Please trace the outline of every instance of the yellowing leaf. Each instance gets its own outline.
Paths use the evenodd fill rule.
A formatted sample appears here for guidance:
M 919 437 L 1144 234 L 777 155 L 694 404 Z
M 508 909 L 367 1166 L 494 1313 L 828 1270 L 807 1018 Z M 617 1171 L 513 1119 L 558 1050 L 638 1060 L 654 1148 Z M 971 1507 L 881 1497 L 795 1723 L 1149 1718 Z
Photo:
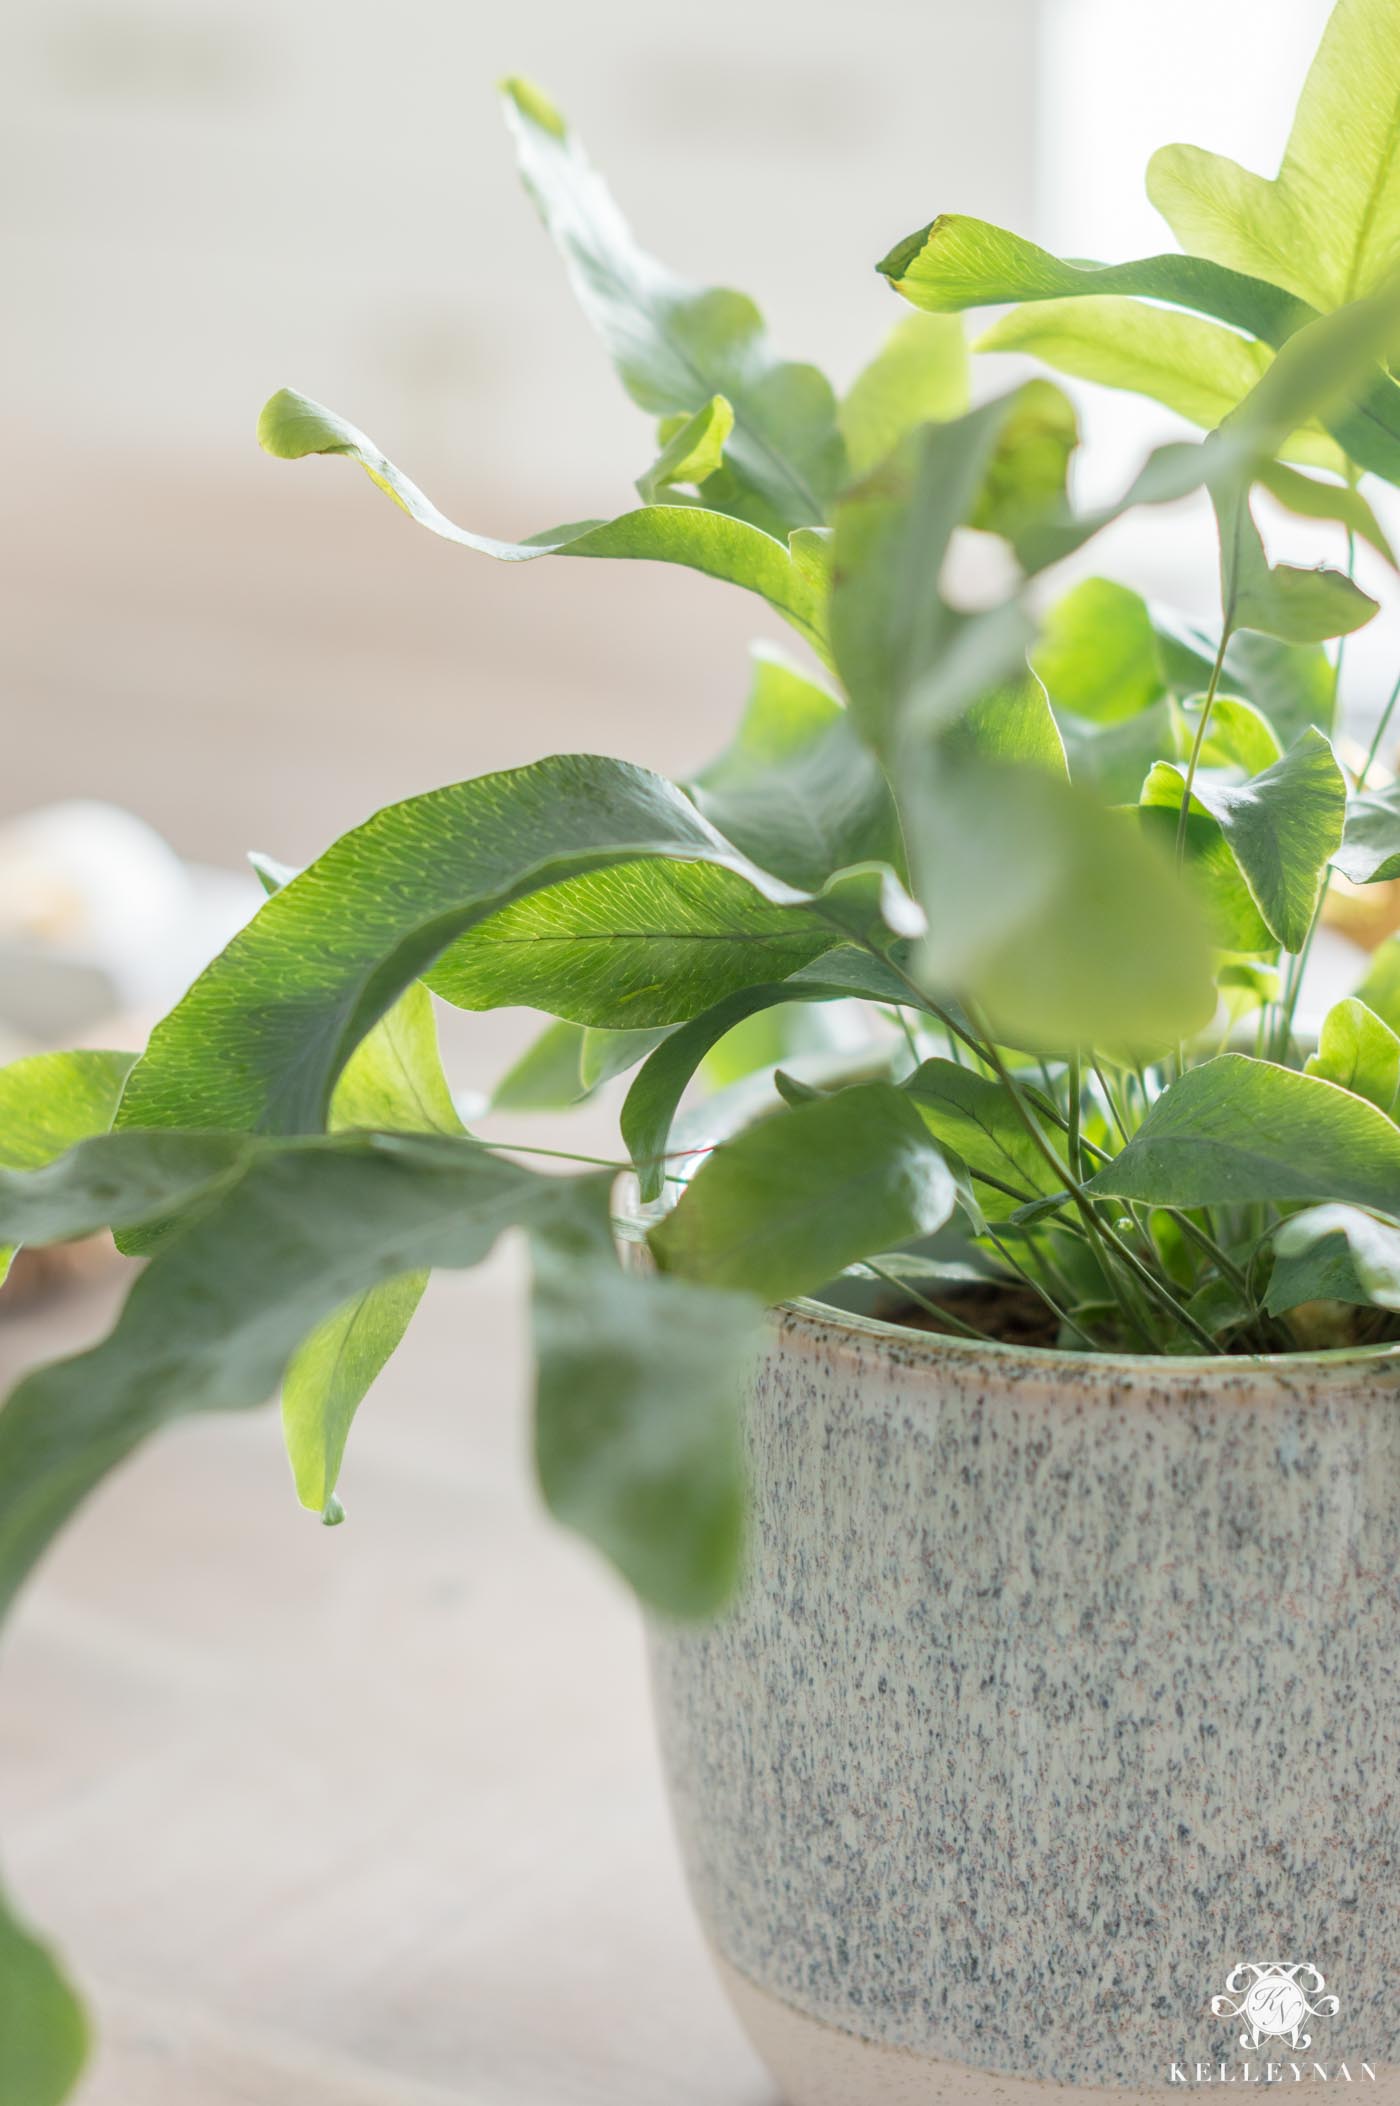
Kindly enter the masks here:
M 1400 8 L 1395 0 L 1338 0 L 1304 88 L 1278 177 L 1266 180 L 1222 156 L 1189 146 L 1167 146 L 1154 156 L 1148 174 L 1149 195 L 1184 247 L 1196 255 L 1286 288 L 1326 312 L 1377 290 L 1400 265 Z
M 974 346 L 979 351 L 1029 353 L 1065 374 L 1121 390 L 1145 394 L 1204 429 L 1215 429 L 1233 412 L 1273 362 L 1269 347 L 1201 317 L 1129 298 L 1096 296 L 1042 301 L 1020 307 L 1000 319 Z M 1296 433 L 1285 448 L 1289 458 L 1342 472 L 1345 462 L 1340 447 L 1321 430 Z
M 914 314 L 897 325 L 876 358 L 859 375 L 840 404 L 837 418 L 845 440 L 852 476 L 860 477 L 878 465 L 907 433 L 921 423 L 945 421 L 965 413 L 969 405 L 968 351 L 961 323 L 952 316 Z

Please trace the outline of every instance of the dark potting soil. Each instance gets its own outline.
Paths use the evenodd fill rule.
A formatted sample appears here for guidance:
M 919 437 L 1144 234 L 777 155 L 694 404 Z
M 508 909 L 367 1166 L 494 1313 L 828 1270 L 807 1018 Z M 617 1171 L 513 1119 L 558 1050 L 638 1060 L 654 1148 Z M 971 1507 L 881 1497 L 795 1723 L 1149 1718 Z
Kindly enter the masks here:
M 1063 1345 L 1057 1320 L 1030 1289 L 990 1284 L 953 1287 L 927 1297 L 956 1319 L 1000 1343 L 1026 1347 L 1058 1348 Z M 1400 1319 L 1390 1312 L 1329 1302 L 1302 1305 L 1289 1314 L 1296 1351 L 1315 1353 L 1400 1342 Z M 877 1312 L 883 1321 L 937 1335 L 956 1335 L 954 1325 L 943 1326 L 927 1308 L 893 1296 Z M 1282 1349 L 1279 1345 L 1246 1331 L 1223 1335 L 1221 1342 L 1227 1355 L 1250 1355 Z M 1142 1349 L 1127 1341 L 1111 1350 L 1132 1352 Z M 1069 1340 L 1070 1350 L 1086 1350 L 1078 1339 Z

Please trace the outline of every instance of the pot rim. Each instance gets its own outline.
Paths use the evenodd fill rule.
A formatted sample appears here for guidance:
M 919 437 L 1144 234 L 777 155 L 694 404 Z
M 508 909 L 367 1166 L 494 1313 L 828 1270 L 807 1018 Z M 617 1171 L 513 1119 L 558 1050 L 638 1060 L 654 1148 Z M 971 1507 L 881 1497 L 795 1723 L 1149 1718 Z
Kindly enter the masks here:
M 1359 1366 L 1400 1367 L 1400 1342 L 1310 1352 L 1213 1355 L 1137 1354 L 1081 1351 L 966 1338 L 899 1325 L 839 1308 L 812 1297 L 798 1297 L 772 1307 L 769 1313 L 784 1326 L 833 1335 L 833 1341 L 852 1349 L 862 1340 L 897 1347 L 910 1359 L 940 1360 L 950 1356 L 964 1362 L 1014 1363 L 1073 1380 L 1095 1370 L 1167 1381 L 1177 1373 L 1196 1382 L 1208 1376 L 1237 1381 L 1249 1375 L 1326 1375 L 1333 1371 L 1353 1371 Z
M 1400 1367 L 1400 1342 L 1309 1352 L 1245 1355 L 1179 1355 L 1094 1352 L 971 1339 L 904 1326 L 843 1309 L 814 1297 L 795 1297 L 768 1307 L 768 1317 L 784 1330 L 800 1329 L 825 1335 L 830 1345 L 857 1352 L 862 1344 L 899 1348 L 907 1360 L 934 1361 L 952 1357 L 964 1363 L 1016 1364 L 1070 1380 L 1083 1380 L 1091 1369 L 1163 1381 L 1176 1372 L 1197 1382 L 1208 1375 L 1237 1382 L 1247 1375 L 1327 1375 L 1332 1371 L 1352 1371 L 1359 1367 Z M 647 1220 L 641 1210 L 616 1214 L 613 1228 L 619 1240 L 637 1252 L 636 1263 L 651 1263 L 646 1241 Z

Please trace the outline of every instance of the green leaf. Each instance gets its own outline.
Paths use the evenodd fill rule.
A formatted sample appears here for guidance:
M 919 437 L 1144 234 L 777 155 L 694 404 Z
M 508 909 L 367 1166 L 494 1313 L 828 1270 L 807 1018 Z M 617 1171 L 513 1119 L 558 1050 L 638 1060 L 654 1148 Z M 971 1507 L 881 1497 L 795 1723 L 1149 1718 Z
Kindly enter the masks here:
M 1072 779 L 1096 790 L 1105 803 L 1134 803 L 1153 762 L 1176 751 L 1175 722 L 1158 640 L 1146 602 L 1132 590 L 1102 578 L 1089 578 L 1075 586 L 1049 610 L 1041 638 L 1031 654 L 1032 668 L 1046 689 L 1064 744 Z
M 257 1144 L 247 1135 L 214 1131 L 135 1133 L 117 1130 L 83 1139 L 55 1160 L 27 1172 L 0 1168 L 0 1240 L 39 1245 L 85 1238 L 106 1227 L 122 1231 L 199 1210 L 225 1185 L 241 1176 Z
M 1258 470 L 1258 481 L 1281 506 L 1300 517 L 1334 522 L 1346 528 L 1349 534 L 1372 547 L 1387 562 L 1395 566 L 1395 553 L 1369 502 L 1355 489 L 1342 484 L 1315 479 L 1276 462 L 1265 464 Z
M 441 1063 L 432 997 L 422 982 L 413 982 L 361 1042 L 342 1071 L 333 1096 L 329 1123 L 333 1131 L 357 1128 L 461 1134 L 463 1130 Z
M 1266 1310 L 1276 1314 L 1314 1300 L 1331 1300 L 1400 1310 L 1400 1227 L 1348 1205 L 1324 1205 L 1295 1216 L 1281 1226 L 1274 1238 L 1275 1262 L 1265 1299 Z
M 691 416 L 680 418 L 651 469 L 638 479 L 636 487 L 644 503 L 666 502 L 666 493 L 678 486 L 700 486 L 721 467 L 725 445 L 733 429 L 733 409 L 723 396 L 718 395 Z
M 639 1177 L 643 1200 L 654 1201 L 664 1188 L 665 1153 L 681 1098 L 709 1052 L 742 1022 L 778 1004 L 858 998 L 895 1005 L 913 1002 L 911 991 L 897 973 L 879 959 L 851 946 L 828 952 L 817 964 L 781 982 L 740 990 L 675 1032 L 649 1056 L 630 1088 L 621 1113 L 621 1133 Z
M 977 1195 L 988 1218 L 1003 1220 L 1024 1204 L 1059 1191 L 1062 1185 L 1033 1141 L 1005 1085 L 947 1060 L 926 1060 L 902 1085 L 940 1146 L 955 1153 L 984 1188 Z
M 810 546 L 794 535 L 788 544 L 744 520 L 692 504 L 648 505 L 606 521 L 586 521 L 560 527 L 523 542 L 506 542 L 458 528 L 356 428 L 308 398 L 282 389 L 265 404 L 258 425 L 259 444 L 277 459 L 298 459 L 317 454 L 343 455 L 360 463 L 373 482 L 416 522 L 444 539 L 501 560 L 526 561 L 550 554 L 661 561 L 694 569 L 759 594 L 821 654 L 826 648 L 824 620 L 825 578 Z
M 869 861 L 897 862 L 900 854 L 898 824 L 890 791 L 877 761 L 853 731 L 837 701 L 770 645 L 753 647 L 753 674 L 745 715 L 731 745 L 687 786 L 698 807 L 723 835 L 762 866 L 793 885 L 816 890 L 838 870 Z
M 1221 546 L 1222 598 L 1227 625 L 1233 629 L 1257 630 L 1294 645 L 1312 644 L 1354 632 L 1373 618 L 1379 605 L 1342 573 L 1328 568 L 1309 569 L 1269 562 L 1245 487 L 1214 485 L 1211 490 L 1219 527 Z
M 904 296 L 926 311 L 951 312 L 983 304 L 1125 294 L 1187 308 L 1216 319 L 1278 349 L 1317 318 L 1317 309 L 1280 287 L 1195 256 L 1163 255 L 1115 266 L 1071 265 L 993 225 L 957 216 L 945 216 L 901 243 L 878 266 Z M 1311 403 L 1278 430 L 1268 451 L 1275 454 L 1298 428 L 1320 420 L 1353 462 L 1396 481 L 1400 476 L 1400 387 L 1383 371 L 1359 378 L 1354 400 L 1346 399 L 1349 384 L 1343 379 L 1337 401 Z
M 302 1339 L 336 1310 L 378 1284 L 433 1267 L 477 1264 L 510 1226 L 561 1237 L 586 1232 L 595 1245 L 605 1216 L 610 1177 L 544 1178 L 464 1137 L 347 1134 L 277 1143 L 237 1142 L 243 1175 L 222 1187 L 182 1234 L 166 1243 L 137 1278 L 115 1329 L 92 1350 L 27 1376 L 0 1412 L 0 1603 L 8 1601 L 31 1564 L 83 1496 L 151 1430 L 185 1413 L 252 1406 L 267 1398 Z M 86 1142 L 49 1170 L 0 1174 L 0 1233 L 70 1234 L 90 1220 L 95 1175 L 104 1216 L 113 1223 L 143 1213 L 156 1186 L 165 1211 L 173 1200 L 176 1158 L 183 1156 L 186 1174 L 221 1141 L 227 1158 L 232 1136 L 125 1133 Z
M 251 1406 L 263 1400 L 307 1331 L 374 1286 L 435 1266 L 475 1265 L 507 1227 L 525 1227 L 536 1240 L 542 1468 L 551 1504 L 566 1522 L 582 1529 L 664 1611 L 713 1607 L 731 1575 L 737 1478 L 730 1464 L 737 1364 L 751 1345 L 757 1308 L 732 1296 L 618 1278 L 609 1222 L 610 1177 L 544 1178 L 464 1137 L 354 1134 L 278 1143 L 242 1142 L 244 1173 L 139 1275 L 114 1332 L 89 1352 L 30 1374 L 0 1412 L 0 1604 L 8 1601 L 37 1555 L 90 1488 L 157 1426 L 186 1413 Z M 107 1151 L 104 1192 L 114 1220 L 136 1212 L 178 1143 L 188 1155 L 207 1135 L 115 1135 L 70 1154 L 63 1165 L 0 1182 L 0 1231 L 29 1226 L 47 1210 L 48 1226 L 71 1229 L 91 1203 L 83 1150 Z M 41 1182 L 50 1188 L 40 1203 L 27 1196 Z
M 580 1079 L 586 1092 L 590 1095 L 605 1084 L 634 1067 L 670 1035 L 670 1027 L 631 1030 L 588 1027 L 584 1030 L 579 1062 Z
M 863 1050 L 878 1060 L 869 1018 L 856 1021 L 849 1010 L 836 1003 L 838 1014 L 832 1015 L 833 1002 L 776 1001 L 740 1020 L 705 1054 L 699 1074 L 707 1091 L 723 1092 L 771 1069 L 774 1086 L 782 1094 L 781 1065 L 805 1055 L 832 1056 L 837 1060 L 860 1062 L 856 1033 Z
M 1064 779 L 1068 772 L 1065 747 L 1042 683 L 1033 676 L 978 697 L 945 735 L 945 750 L 949 755 L 977 758 L 990 762 L 1025 763 Z
M 300 1347 L 287 1368 L 282 1387 L 282 1422 L 285 1445 L 300 1503 L 331 1518 L 340 1518 L 340 1506 L 332 1504 L 349 1429 L 361 1402 L 406 1333 L 427 1284 L 427 1272 L 419 1271 L 374 1285 L 327 1318 Z M 463 1132 L 441 1064 L 431 996 L 421 982 L 413 983 L 355 1050 L 341 1075 L 331 1102 L 331 1130 L 374 1129 L 459 1135 Z
M 1260 775 L 1283 759 L 1284 748 L 1267 716 L 1242 698 L 1217 694 L 1214 699 L 1199 756 L 1200 767 L 1238 769 L 1246 776 Z M 1204 697 L 1197 697 L 1183 705 L 1182 716 L 1187 744 L 1181 758 L 1185 758 L 1198 731 L 1205 708 Z
M 1063 391 L 1049 381 L 1037 379 L 1025 383 L 1011 399 L 1010 410 L 1002 425 L 968 524 L 978 530 L 1000 535 L 1017 547 L 1045 515 L 1067 510 L 1070 467 L 1080 439 L 1078 416 L 1073 404 Z
M 0 2106 L 61 2106 L 80 2076 L 89 2050 L 88 2026 L 81 2006 L 53 1954 L 11 1914 L 0 1892 Z
M 1342 844 L 1333 860 L 1336 868 L 1351 882 L 1360 885 L 1388 881 L 1400 875 L 1400 785 L 1393 784 L 1385 788 L 1360 792 L 1349 800 Z
M 581 1102 L 588 1093 L 582 1080 L 580 1064 L 585 1027 L 563 1020 L 551 1021 L 498 1082 L 492 1094 L 490 1109 L 521 1112 L 563 1110 Z
M 1167 684 L 1157 637 L 1146 602 L 1133 590 L 1103 578 L 1088 578 L 1077 584 L 1051 607 L 1030 660 L 1056 711 L 1066 710 L 1094 725 L 1109 725 L 1136 717 L 1167 694 Z
M 1400 1033 L 1400 937 L 1391 936 L 1376 949 L 1365 977 L 1356 991 L 1358 998 L 1394 1030 Z
M 1322 1021 L 1317 1052 L 1308 1058 L 1305 1069 L 1366 1099 L 1387 1114 L 1393 1114 L 1400 1087 L 1400 1038 L 1382 1019 L 1353 996 L 1336 1003 Z
M 853 721 L 875 751 L 890 755 L 899 717 L 912 692 L 952 658 L 963 623 L 939 593 L 939 578 L 949 542 L 956 528 L 972 516 L 1015 396 L 1000 399 L 948 424 L 925 426 L 843 498 L 836 513 L 831 622 L 835 658 L 849 695 Z M 962 700 L 998 682 L 980 665 Z M 1011 673 L 1024 638 L 1017 633 L 1000 677 Z
M 761 1337 L 761 1307 L 747 1295 L 721 1292 L 678 1279 L 626 1276 L 605 1245 L 590 1255 L 539 1236 L 534 1246 L 533 1334 L 537 1362 L 536 1465 L 545 1499 L 556 1518 L 601 1549 L 641 1598 L 668 1617 L 693 1618 L 713 1614 L 731 1595 L 740 1575 L 745 1501 L 738 1408 Z
M 126 1053 L 79 1050 L 31 1055 L 0 1068 L 0 1167 L 19 1170 L 33 1169 L 54 1160 L 80 1139 L 106 1132 L 112 1124 L 125 1080 L 136 1056 Z M 0 1284 L 4 1281 L 16 1251 L 0 1242 Z
M 1213 943 L 1226 953 L 1273 955 L 1278 943 L 1262 915 L 1218 820 L 1206 808 L 1199 796 L 1193 795 L 1185 836 L 1184 874 L 1208 918 Z M 1180 810 L 1186 787 L 1179 767 L 1159 762 L 1153 764 L 1141 789 L 1140 821 L 1163 855 L 1175 858 Z
M 525 183 L 561 255 L 578 301 L 607 348 L 627 391 L 639 407 L 658 415 L 698 412 L 716 394 L 728 398 L 735 419 L 726 457 L 744 493 L 781 526 L 821 525 L 828 504 L 847 477 L 833 391 L 814 366 L 780 362 L 772 352 L 754 302 L 736 291 L 699 289 L 679 279 L 638 247 L 608 191 L 558 112 L 529 83 L 506 81 L 503 102 Z
M 582 1024 L 613 1029 L 664 1027 L 689 1018 L 738 987 L 782 977 L 831 948 L 837 933 L 813 911 L 764 899 L 738 872 L 715 865 L 652 861 L 592 872 L 537 892 L 491 916 L 454 945 L 429 972 L 432 989 L 457 1007 L 475 1010 L 524 1005 Z
M 992 224 L 961 215 L 944 215 L 898 244 L 876 267 L 908 301 L 927 312 L 950 313 L 986 305 L 1123 294 L 1195 310 L 1278 347 L 1314 310 L 1274 285 L 1191 255 L 1166 254 L 1113 266 L 1064 262 L 1038 246 Z
M 1293 646 L 1266 635 L 1244 632 L 1230 637 L 1221 672 L 1226 691 L 1249 700 L 1269 719 L 1283 746 L 1290 745 L 1309 724 L 1330 733 L 1334 718 L 1336 683 L 1334 672 L 1321 646 Z M 1219 634 L 1202 628 L 1161 607 L 1152 609 L 1152 621 L 1170 683 L 1180 696 L 1206 689 L 1218 648 Z
M 1132 718 L 1096 725 L 1063 710 L 1056 713 L 1072 781 L 1093 790 L 1103 802 L 1112 805 L 1130 804 L 1138 800 L 1143 782 L 1159 759 L 1179 750 L 1179 717 L 1173 702 L 1166 697 Z
M 587 1100 L 603 1084 L 635 1065 L 670 1034 L 665 1029 L 632 1031 L 595 1029 L 560 1020 L 551 1022 L 498 1083 L 489 1102 L 492 1111 L 529 1112 L 568 1109 Z
M 845 440 L 851 476 L 860 478 L 879 465 L 905 436 L 922 424 L 943 422 L 965 414 L 970 406 L 968 350 L 961 324 L 949 316 L 912 315 L 896 325 L 879 354 L 856 379 L 840 405 L 837 417 Z
M 120 1116 L 123 1126 L 220 1126 L 269 1132 L 314 1132 L 323 1128 L 331 1088 L 354 1048 L 410 982 L 427 970 L 454 939 L 519 899 L 589 872 L 647 861 L 708 863 L 740 874 L 764 900 L 794 904 L 799 922 L 808 914 L 800 895 L 759 873 L 717 835 L 681 791 L 644 770 L 587 756 L 557 756 L 531 766 L 439 790 L 388 808 L 342 838 L 261 908 L 153 1033 L 148 1050 L 130 1076 Z
M 420 1269 L 376 1284 L 335 1311 L 302 1342 L 287 1368 L 282 1383 L 281 1409 L 284 1440 L 300 1504 L 330 1520 L 342 1517 L 335 1493 L 349 1431 L 361 1403 L 405 1335 L 427 1285 L 428 1273 Z
M 1102 296 L 1027 304 L 1002 317 L 976 344 L 977 351 L 1034 355 L 1059 372 L 1117 389 L 1146 395 L 1208 431 L 1222 424 L 1266 371 L 1274 356 L 1267 346 L 1200 317 L 1126 298 Z M 1285 443 L 1287 457 L 1341 471 L 1346 459 L 1336 442 L 1319 430 L 1295 432 Z
M 721 1287 L 740 1287 L 771 1303 L 818 1289 L 856 1259 L 932 1232 L 950 1217 L 957 1199 L 954 1180 L 915 1109 L 897 1089 L 870 1082 L 764 1119 L 717 1149 L 683 1192 L 673 1212 L 649 1233 L 649 1244 L 665 1270 Z
M 918 954 L 917 976 L 924 985 L 969 997 L 989 1012 L 993 1028 L 1010 1044 L 1152 1046 L 1195 1034 L 1215 1007 L 1209 945 L 1199 912 L 1165 856 L 1124 814 L 1108 811 L 1090 794 L 1040 768 L 954 761 L 931 747 L 904 757 L 905 812 L 916 889 L 930 926 Z
M 809 1103 L 819 1101 L 823 1093 L 819 1090 L 777 1067 L 772 1078 L 774 1088 L 785 1104 L 792 1108 L 798 1108 Z
M 1245 1055 L 1225 1054 L 1187 1071 L 1160 1095 L 1125 1149 L 1087 1184 L 1090 1193 L 1176 1207 L 1257 1202 L 1347 1201 L 1386 1210 L 1400 1193 L 1400 1130 L 1373 1105 L 1315 1075 L 1302 1074 Z
M 1326 311 L 1370 293 L 1390 279 L 1400 261 L 1400 46 L 1393 0 L 1339 0 L 1306 82 L 1277 179 L 1265 180 L 1221 156 L 1188 146 L 1164 147 L 1151 159 L 1148 193 L 1184 248 L 1226 267 L 1266 279 Z
M 1229 785 L 1207 772 L 1196 774 L 1194 798 L 1217 821 L 1267 927 L 1286 949 L 1297 953 L 1304 947 L 1319 902 L 1325 870 L 1341 843 L 1346 807 L 1346 782 L 1327 739 L 1311 728 L 1273 765 L 1241 785 Z

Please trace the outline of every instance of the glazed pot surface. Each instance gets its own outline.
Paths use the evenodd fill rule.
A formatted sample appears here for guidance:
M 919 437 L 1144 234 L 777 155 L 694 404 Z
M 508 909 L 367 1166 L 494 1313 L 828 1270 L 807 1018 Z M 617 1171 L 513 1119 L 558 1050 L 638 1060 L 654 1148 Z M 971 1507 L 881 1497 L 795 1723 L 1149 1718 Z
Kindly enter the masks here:
M 1347 2082 L 1400 2099 L 1400 1908 L 1400 1356 L 1186 1362 L 1012 1352 L 894 1331 L 806 1306 L 780 1312 L 746 1412 L 753 1509 L 748 1579 L 739 1605 L 711 1629 L 653 1634 L 654 1681 L 663 1750 L 693 1895 L 746 2021 L 795 2106 L 1021 2097 L 1040 2084 L 1132 2097 L 1212 2081 Z

